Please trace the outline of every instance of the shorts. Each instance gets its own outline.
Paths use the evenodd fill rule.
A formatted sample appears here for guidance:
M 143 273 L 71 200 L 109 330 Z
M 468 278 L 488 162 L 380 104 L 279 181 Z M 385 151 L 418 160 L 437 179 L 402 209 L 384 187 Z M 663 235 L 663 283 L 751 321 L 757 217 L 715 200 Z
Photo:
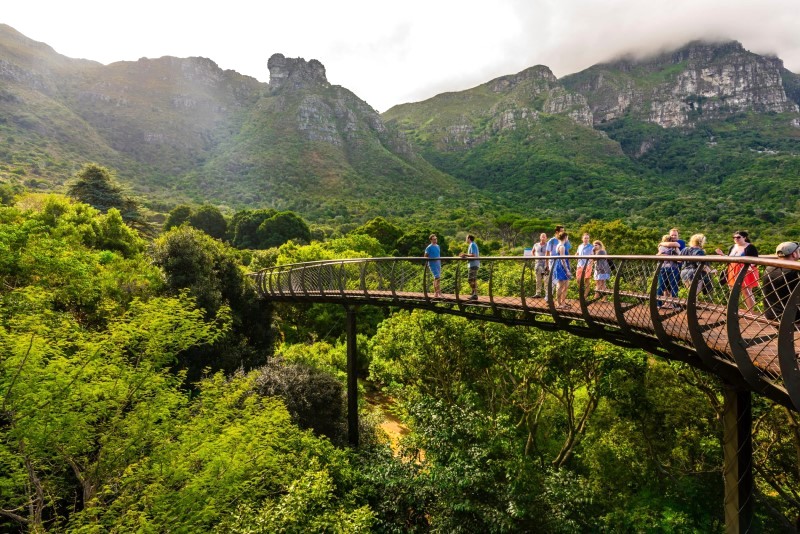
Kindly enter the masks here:
M 432 274 L 434 279 L 439 279 L 441 274 L 441 262 L 437 260 L 435 261 L 430 261 L 428 265 Z
M 576 278 L 578 279 L 582 278 L 589 279 L 591 278 L 591 271 L 592 271 L 591 267 L 587 266 L 580 266 L 576 268 Z
M 471 267 L 469 268 L 468 279 L 469 283 L 477 280 L 478 267 L 477 266 L 475 267 Z

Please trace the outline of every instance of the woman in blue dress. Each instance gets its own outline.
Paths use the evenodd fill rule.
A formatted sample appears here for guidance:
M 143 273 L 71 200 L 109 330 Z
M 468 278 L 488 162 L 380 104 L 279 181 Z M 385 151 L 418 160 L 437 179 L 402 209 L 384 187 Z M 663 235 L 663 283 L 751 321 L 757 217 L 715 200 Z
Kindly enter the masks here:
M 553 270 L 552 276 L 556 284 L 556 308 L 560 309 L 569 308 L 566 299 L 569 282 L 572 277 L 571 274 L 568 259 L 562 257 L 566 255 L 566 244 L 568 241 L 568 234 L 562 231 L 557 237 L 559 243 L 556 249 L 555 257 L 552 268 Z

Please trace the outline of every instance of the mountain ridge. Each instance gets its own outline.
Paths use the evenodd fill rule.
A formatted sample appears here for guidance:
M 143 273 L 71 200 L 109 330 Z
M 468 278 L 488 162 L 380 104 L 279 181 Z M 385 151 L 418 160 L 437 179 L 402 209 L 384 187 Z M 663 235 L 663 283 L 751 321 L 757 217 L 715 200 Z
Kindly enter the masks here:
M 638 220 L 664 202 L 647 196 L 665 194 L 688 177 L 702 187 L 744 177 L 750 170 L 778 160 L 787 173 L 792 172 L 800 128 L 796 101 L 800 96 L 800 77 L 785 69 L 780 59 L 749 53 L 737 42 L 718 44 L 693 42 L 677 50 L 640 61 L 622 57 L 558 79 L 547 66 L 539 65 L 490 80 L 469 90 L 443 93 L 421 102 L 400 104 L 380 114 L 347 88 L 329 83 L 322 62 L 274 54 L 269 60 L 270 83 L 221 68 L 210 59 L 165 57 L 103 64 L 63 57 L 48 46 L 28 39 L 6 25 L 0 30 L 0 137 L 8 141 L 0 149 L 0 181 L 57 191 L 82 163 L 92 160 L 114 168 L 123 181 L 163 211 L 181 202 L 211 202 L 223 208 L 268 207 L 297 210 L 316 221 L 361 221 L 376 214 L 399 218 L 447 217 L 448 206 L 461 205 L 476 211 L 531 211 L 563 220 L 616 217 Z M 741 168 L 726 166 L 721 147 L 731 151 Z M 691 158 L 672 151 L 689 137 Z M 784 215 L 791 219 L 800 207 L 793 206 Z M 750 209 L 757 220 L 764 207 Z M 668 209 L 679 216 L 688 208 Z

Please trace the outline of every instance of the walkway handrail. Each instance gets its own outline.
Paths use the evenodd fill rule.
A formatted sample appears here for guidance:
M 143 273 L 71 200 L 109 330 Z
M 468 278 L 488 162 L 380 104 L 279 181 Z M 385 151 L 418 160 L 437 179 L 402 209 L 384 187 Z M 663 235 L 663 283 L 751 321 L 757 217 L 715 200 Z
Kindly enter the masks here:
M 266 268 L 252 275 L 259 295 L 268 300 L 298 302 L 329 302 L 418 308 L 510 324 L 524 324 L 552 330 L 563 329 L 582 336 L 603 338 L 618 345 L 642 348 L 654 354 L 683 361 L 721 377 L 726 382 L 761 394 L 789 407 L 800 411 L 800 371 L 797 364 L 800 345 L 800 288 L 793 273 L 800 270 L 800 263 L 769 257 L 604 255 L 600 256 L 563 256 L 548 259 L 514 256 L 481 257 L 477 283 L 479 297 L 472 301 L 465 258 L 441 257 L 441 299 L 434 296 L 429 260 L 421 257 L 396 257 L 323 260 Z M 556 287 L 564 271 L 572 274 L 563 307 L 559 305 Z M 591 261 L 580 277 L 576 277 L 578 259 Z M 778 268 L 789 276 L 766 276 L 766 272 Z M 721 283 L 718 277 L 723 270 L 729 275 Z M 546 298 L 538 298 L 536 292 L 545 294 Z

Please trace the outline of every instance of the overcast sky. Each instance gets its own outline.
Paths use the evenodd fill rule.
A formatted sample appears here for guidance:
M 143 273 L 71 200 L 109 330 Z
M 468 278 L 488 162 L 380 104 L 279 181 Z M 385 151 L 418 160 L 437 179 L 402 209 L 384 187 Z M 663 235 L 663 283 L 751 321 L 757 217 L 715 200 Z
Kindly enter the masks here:
M 217 2 L 173 0 L 122 2 L 103 0 L 4 0 L 0 12 L 0 21 L 70 57 L 90 59 L 103 63 L 166 56 L 209 58 L 222 67 L 269 82 L 267 61 L 274 52 L 323 62 L 329 82 L 346 87 L 381 112 L 396 104 L 422 100 L 441 92 L 463 90 L 537 64 L 548 65 L 558 78 L 627 52 L 645 54 L 682 45 L 692 39 L 737 39 L 752 52 L 776 54 L 789 70 L 800 74 L 800 0 L 405 0 L 401 2 L 389 0 L 230 0 Z

